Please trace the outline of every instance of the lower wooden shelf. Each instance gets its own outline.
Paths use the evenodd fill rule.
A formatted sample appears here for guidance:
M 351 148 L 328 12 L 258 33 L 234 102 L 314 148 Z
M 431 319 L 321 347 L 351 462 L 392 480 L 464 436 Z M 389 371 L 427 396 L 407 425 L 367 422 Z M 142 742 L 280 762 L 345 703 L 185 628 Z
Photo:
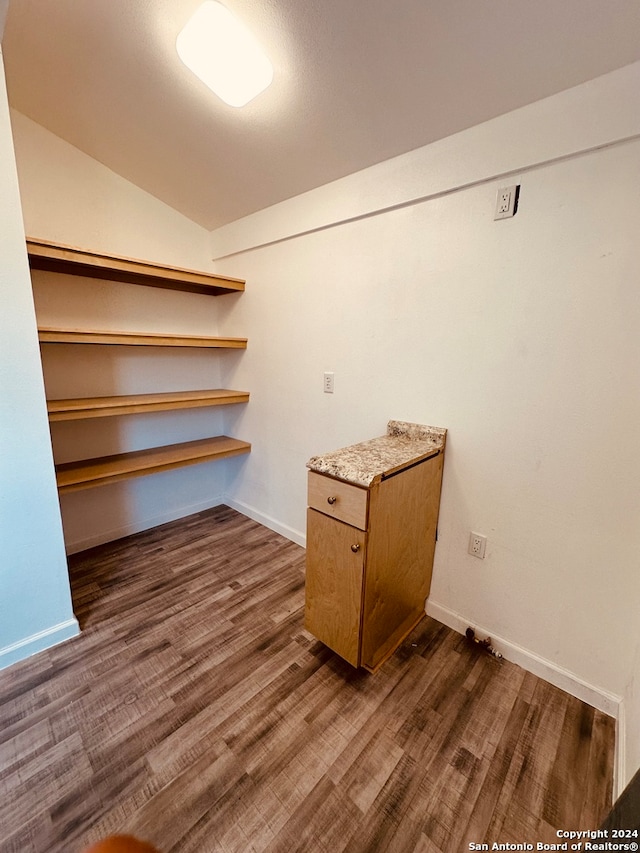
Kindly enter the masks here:
M 224 389 L 174 392 L 118 396 L 48 400 L 47 405 L 50 421 L 54 422 L 150 412 L 246 403 L 249 399 L 249 393 Z
M 59 493 L 61 494 L 110 483 L 197 463 L 248 453 L 251 449 L 251 444 L 225 435 L 183 443 L 56 465 L 56 473 Z

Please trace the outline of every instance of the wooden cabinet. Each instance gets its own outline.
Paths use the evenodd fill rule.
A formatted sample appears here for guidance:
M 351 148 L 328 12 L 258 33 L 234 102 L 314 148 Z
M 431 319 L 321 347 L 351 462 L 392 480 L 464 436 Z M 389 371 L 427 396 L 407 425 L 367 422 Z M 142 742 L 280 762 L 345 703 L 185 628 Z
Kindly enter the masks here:
M 245 281 L 207 273 L 132 259 L 105 255 L 48 242 L 27 239 L 27 249 L 31 268 L 46 271 L 215 296 L 244 291 Z M 203 439 L 56 465 L 57 482 L 60 494 L 178 467 L 250 452 L 251 445 L 247 442 L 225 436 L 216 436 Z M 182 409 L 247 403 L 249 396 L 248 392 L 226 389 L 179 391 L 136 395 L 47 400 L 50 421 L 88 419 Z M 179 335 L 144 331 L 109 331 L 42 326 L 38 329 L 40 344 L 71 344 L 101 346 L 169 347 L 219 349 L 245 349 L 247 338 Z
M 444 454 L 444 436 L 440 447 L 431 447 L 431 453 L 416 452 L 405 442 L 401 450 L 406 460 L 399 466 L 384 459 L 368 485 L 356 484 L 311 469 L 308 476 L 307 549 L 305 610 L 305 626 L 310 632 L 354 666 L 375 671 L 397 647 L 424 615 L 425 601 L 429 594 L 436 537 Z M 359 446 L 344 449 L 352 459 Z

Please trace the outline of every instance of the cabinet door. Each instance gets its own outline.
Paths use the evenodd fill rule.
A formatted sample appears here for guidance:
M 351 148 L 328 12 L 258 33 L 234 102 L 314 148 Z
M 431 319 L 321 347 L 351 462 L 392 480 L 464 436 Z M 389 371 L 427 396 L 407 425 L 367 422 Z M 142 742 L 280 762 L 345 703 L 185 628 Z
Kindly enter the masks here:
M 359 654 L 365 543 L 366 533 L 308 508 L 307 517 L 306 584 L 305 599 L 305 627 L 316 637 L 354 666 L 359 666 Z

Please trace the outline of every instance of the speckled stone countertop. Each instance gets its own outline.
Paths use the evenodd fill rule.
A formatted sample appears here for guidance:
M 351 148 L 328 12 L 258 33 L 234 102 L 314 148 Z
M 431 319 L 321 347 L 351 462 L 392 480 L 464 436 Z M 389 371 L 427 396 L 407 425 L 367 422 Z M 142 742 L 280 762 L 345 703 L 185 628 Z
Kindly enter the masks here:
M 308 469 L 357 485 L 367 487 L 407 466 L 444 451 L 447 429 L 392 420 L 388 423 L 386 435 L 321 455 L 312 457 L 307 463 Z

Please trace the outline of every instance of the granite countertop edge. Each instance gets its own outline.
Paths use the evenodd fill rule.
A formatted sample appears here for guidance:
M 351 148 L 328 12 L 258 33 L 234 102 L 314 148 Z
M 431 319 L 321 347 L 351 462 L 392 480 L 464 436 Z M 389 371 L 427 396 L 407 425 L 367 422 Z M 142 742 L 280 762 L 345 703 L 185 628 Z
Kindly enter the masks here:
M 355 485 L 368 488 L 378 481 L 410 465 L 443 452 L 445 447 L 447 430 L 443 428 L 392 420 L 388 423 L 386 435 L 345 447 L 325 454 L 314 456 L 307 462 L 307 466 L 311 471 L 336 478 Z

